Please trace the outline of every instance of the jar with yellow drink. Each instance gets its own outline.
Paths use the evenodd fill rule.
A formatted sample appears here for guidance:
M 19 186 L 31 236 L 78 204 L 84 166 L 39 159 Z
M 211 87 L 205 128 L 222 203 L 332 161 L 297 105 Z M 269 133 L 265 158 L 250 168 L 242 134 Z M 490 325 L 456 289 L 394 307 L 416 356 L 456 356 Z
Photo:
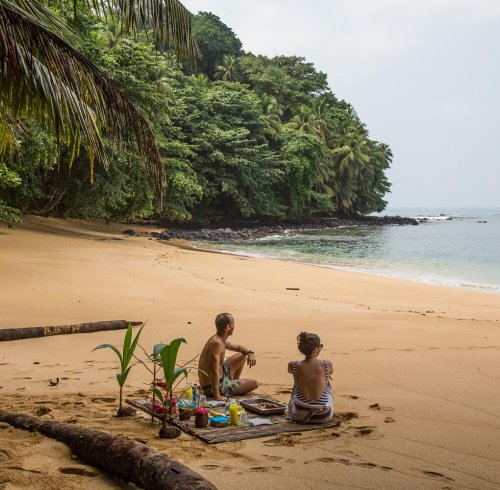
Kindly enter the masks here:
M 235 425 L 236 426 L 238 425 L 239 409 L 238 405 L 236 403 L 232 403 L 229 408 L 230 420 L 231 425 Z

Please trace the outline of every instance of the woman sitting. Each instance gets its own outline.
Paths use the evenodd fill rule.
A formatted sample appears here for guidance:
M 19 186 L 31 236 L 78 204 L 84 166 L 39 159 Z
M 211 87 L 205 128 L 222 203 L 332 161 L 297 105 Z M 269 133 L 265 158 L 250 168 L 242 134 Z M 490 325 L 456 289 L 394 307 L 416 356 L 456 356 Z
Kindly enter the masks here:
M 323 346 L 318 335 L 311 333 L 303 332 L 297 337 L 298 349 L 305 356 L 303 360 L 288 362 L 288 372 L 294 376 L 294 384 L 288 408 L 288 415 L 291 420 L 300 423 L 325 423 L 329 422 L 334 413 L 333 396 L 330 381 L 330 375 L 333 370 L 331 361 L 317 359 Z

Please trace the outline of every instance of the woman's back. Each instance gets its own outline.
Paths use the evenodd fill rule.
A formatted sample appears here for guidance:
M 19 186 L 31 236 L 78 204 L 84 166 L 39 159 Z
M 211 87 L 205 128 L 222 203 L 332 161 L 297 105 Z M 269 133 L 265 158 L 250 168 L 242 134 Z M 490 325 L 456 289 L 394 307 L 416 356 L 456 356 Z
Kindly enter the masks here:
M 331 392 L 329 381 L 329 377 L 332 367 L 331 361 L 327 360 L 316 359 L 308 359 L 301 361 L 290 361 L 288 370 L 294 375 L 295 386 L 299 391 L 298 395 L 302 395 L 304 401 L 308 400 L 312 401 L 325 402 L 327 397 Z

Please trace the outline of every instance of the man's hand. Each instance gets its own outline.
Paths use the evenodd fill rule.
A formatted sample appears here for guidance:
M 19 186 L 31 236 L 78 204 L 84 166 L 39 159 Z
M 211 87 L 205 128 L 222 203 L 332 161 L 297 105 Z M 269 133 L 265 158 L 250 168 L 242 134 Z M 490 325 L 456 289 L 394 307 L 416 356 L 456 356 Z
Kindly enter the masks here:
M 256 362 L 255 354 L 251 353 L 250 352 L 247 356 L 247 364 L 249 368 L 255 366 Z

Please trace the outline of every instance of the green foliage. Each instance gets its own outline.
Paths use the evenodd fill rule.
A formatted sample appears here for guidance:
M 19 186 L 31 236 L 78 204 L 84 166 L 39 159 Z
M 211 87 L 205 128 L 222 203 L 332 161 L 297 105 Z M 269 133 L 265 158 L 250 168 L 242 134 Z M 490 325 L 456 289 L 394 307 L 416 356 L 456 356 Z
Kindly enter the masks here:
M 277 56 L 273 58 L 242 53 L 240 40 L 214 13 L 200 13 L 193 19 L 193 32 L 204 55 L 197 69 L 183 66 L 178 56 L 169 52 L 157 52 L 145 36 L 138 34 L 134 40 L 124 35 L 118 23 L 99 21 L 87 7 L 79 9 L 76 16 L 72 8 L 60 6 L 59 13 L 70 20 L 85 41 L 81 45 L 82 51 L 141 113 L 152 129 L 164 178 L 162 192 L 158 194 L 153 170 L 148 171 L 138 150 L 112 141 L 106 131 L 101 134 L 103 151 L 108 155 L 109 167 L 93 159 L 92 152 L 81 150 L 69 140 L 55 135 L 39 120 L 24 116 L 8 136 L 19 148 L 16 154 L 4 154 L 0 171 L 0 219 L 12 223 L 19 219 L 19 211 L 48 215 L 116 220 L 156 215 L 172 220 L 208 220 L 264 216 L 277 218 L 310 216 L 319 213 L 355 214 L 384 210 L 390 186 L 385 173 L 393 158 L 388 146 L 370 139 L 368 131 L 352 107 L 329 91 L 326 76 L 303 58 L 296 56 Z
M 192 27 L 194 36 L 202 54 L 201 60 L 198 61 L 199 69 L 210 78 L 213 79 L 217 66 L 223 62 L 224 57 L 228 55 L 233 57 L 240 56 L 242 51 L 242 44 L 231 29 L 222 22 L 219 17 L 212 13 L 204 12 L 199 12 L 193 19 Z
M 120 372 L 115 375 L 120 388 L 119 407 L 118 412 L 119 416 L 122 409 L 123 387 L 133 365 L 129 365 L 132 359 L 138 343 L 140 335 L 144 326 L 143 324 L 132 341 L 132 327 L 129 323 L 124 339 L 122 352 L 115 346 L 111 344 L 102 344 L 95 347 L 92 351 L 105 348 L 110 348 L 118 357 L 120 364 Z
M 325 144 L 318 136 L 310 135 L 300 131 L 287 128 L 283 132 L 281 150 L 285 164 L 286 186 L 286 200 L 290 207 L 289 214 L 293 216 L 302 216 L 314 212 L 333 211 L 333 206 L 328 196 L 321 197 L 319 193 L 313 190 L 318 172 L 318 168 L 327 155 L 328 149 Z

